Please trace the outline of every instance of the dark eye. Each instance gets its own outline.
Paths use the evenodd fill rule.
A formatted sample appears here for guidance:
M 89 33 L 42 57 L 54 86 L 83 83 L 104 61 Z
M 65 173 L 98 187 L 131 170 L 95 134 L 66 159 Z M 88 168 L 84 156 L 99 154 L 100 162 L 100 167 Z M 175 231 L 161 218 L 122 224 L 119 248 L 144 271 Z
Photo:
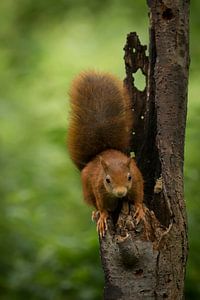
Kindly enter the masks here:
M 106 181 L 109 185 L 111 182 L 111 180 L 109 175 L 107 175 L 106 177 Z
M 127 179 L 128 177 L 128 181 L 131 181 L 132 177 L 129 173 Z

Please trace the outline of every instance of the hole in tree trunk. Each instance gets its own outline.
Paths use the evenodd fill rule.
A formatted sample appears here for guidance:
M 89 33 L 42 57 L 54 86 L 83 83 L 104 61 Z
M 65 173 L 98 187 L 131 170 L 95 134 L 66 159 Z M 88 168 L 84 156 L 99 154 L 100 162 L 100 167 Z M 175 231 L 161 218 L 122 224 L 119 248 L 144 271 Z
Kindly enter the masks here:
M 136 269 L 135 275 L 137 276 L 141 276 L 143 274 L 143 270 L 142 269 L 138 269 L 137 271 Z
M 165 292 L 163 295 L 164 300 L 165 299 L 169 297 L 168 296 Z
M 145 76 L 142 72 L 140 68 L 139 68 L 136 73 L 132 74 L 134 75 L 134 86 L 140 91 L 144 91 L 144 90 L 146 86 L 146 80 Z
M 163 13 L 162 15 L 163 19 L 167 20 L 171 20 L 174 16 L 172 10 L 170 8 L 166 8 Z

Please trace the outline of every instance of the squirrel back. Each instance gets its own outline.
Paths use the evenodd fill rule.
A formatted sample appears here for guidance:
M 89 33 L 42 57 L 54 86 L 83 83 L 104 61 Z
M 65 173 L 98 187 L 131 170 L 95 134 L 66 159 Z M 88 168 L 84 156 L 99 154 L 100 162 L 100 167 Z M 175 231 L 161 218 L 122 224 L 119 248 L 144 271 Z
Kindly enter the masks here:
M 69 153 L 74 163 L 80 170 L 84 168 L 86 164 L 103 151 L 110 149 L 118 150 L 126 154 L 130 151 L 130 147 L 131 133 L 133 121 L 133 117 L 131 109 L 131 103 L 127 91 L 123 86 L 123 82 L 108 73 L 102 73 L 91 71 L 82 73 L 73 81 L 70 92 L 71 110 L 71 114 L 68 132 L 68 147 Z

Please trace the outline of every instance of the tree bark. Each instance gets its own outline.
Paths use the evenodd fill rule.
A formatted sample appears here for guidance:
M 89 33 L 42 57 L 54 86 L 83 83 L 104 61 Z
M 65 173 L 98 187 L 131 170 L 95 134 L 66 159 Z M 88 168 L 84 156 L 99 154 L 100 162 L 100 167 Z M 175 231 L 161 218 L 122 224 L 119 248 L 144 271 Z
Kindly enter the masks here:
M 150 36 L 149 57 L 146 56 L 146 47 L 141 45 L 136 33 L 129 33 L 125 49 L 125 58 L 126 74 L 125 83 L 128 88 L 133 101 L 134 129 L 132 150 L 136 153 L 136 160 L 145 180 L 145 203 L 147 207 L 146 220 L 143 224 L 135 225 L 133 216 L 135 207 L 122 207 L 117 223 L 115 218 L 110 218 L 106 237 L 100 240 L 100 250 L 105 277 L 104 300 L 153 299 L 168 299 L 175 300 L 184 298 L 184 280 L 188 248 L 187 239 L 187 225 L 183 186 L 184 139 L 185 135 L 189 57 L 188 35 L 189 1 L 185 0 L 149 0 Z M 138 91 L 134 84 L 134 75 L 140 67 L 146 79 L 146 88 L 142 91 Z

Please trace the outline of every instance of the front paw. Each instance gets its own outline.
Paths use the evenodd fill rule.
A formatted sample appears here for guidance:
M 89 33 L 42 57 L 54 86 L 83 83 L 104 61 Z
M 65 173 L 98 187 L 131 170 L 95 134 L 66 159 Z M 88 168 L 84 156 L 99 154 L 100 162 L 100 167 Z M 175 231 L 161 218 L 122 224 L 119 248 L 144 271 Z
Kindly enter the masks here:
M 145 221 L 145 209 L 143 205 L 141 204 L 135 204 L 135 212 L 133 217 L 135 218 L 136 222 L 137 225 L 141 220 L 144 221 Z
M 107 229 L 107 222 L 108 214 L 105 212 L 101 213 L 100 212 L 100 216 L 97 222 L 97 230 L 100 236 L 100 238 L 104 237 L 106 233 Z

